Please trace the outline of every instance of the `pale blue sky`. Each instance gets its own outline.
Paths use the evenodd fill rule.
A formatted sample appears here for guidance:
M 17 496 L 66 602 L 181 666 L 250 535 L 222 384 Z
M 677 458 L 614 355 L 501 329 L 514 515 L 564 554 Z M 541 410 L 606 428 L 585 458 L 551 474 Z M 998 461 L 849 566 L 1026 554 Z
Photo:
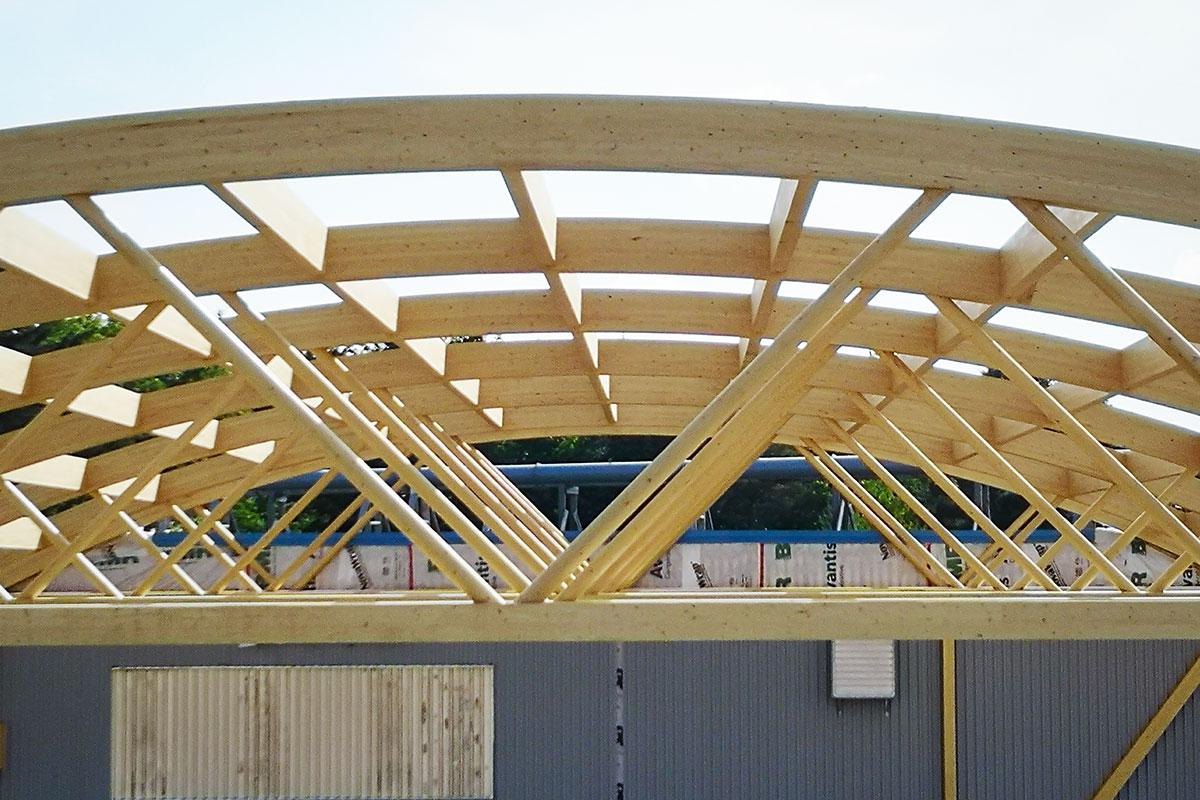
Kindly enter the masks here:
M 0 5 L 0 28 L 7 33 L 0 55 L 0 127 L 137 111 L 292 99 L 386 95 L 528 92 L 639 93 L 804 101 L 927 111 L 1069 127 L 1200 147 L 1198 96 L 1200 11 L 1188 0 L 1047 0 L 896 2 L 603 2 L 236 2 L 5 0 Z

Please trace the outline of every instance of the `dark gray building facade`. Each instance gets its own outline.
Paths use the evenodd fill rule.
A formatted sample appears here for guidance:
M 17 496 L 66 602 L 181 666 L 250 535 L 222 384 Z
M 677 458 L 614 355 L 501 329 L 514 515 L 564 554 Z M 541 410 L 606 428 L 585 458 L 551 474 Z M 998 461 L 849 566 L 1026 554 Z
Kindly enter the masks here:
M 625 799 L 726 800 L 730 798 L 937 798 L 941 792 L 941 653 L 938 642 L 898 642 L 897 693 L 893 701 L 836 701 L 830 697 L 829 646 L 827 642 L 687 642 L 622 645 L 625 682 Z M 616 797 L 614 676 L 616 645 L 608 644 L 284 645 L 280 646 L 0 648 L 0 718 L 8 732 L 7 765 L 0 775 L 0 800 L 56 797 L 101 800 L 109 796 L 109 669 L 119 666 L 196 665 L 488 663 L 495 667 L 495 794 L 502 800 Z M 974 800 L 1025 798 L 1088 798 L 1198 651 L 1195 642 L 962 642 L 957 645 L 959 797 Z M 1200 711 L 1193 697 L 1121 795 L 1130 798 L 1200 798 Z

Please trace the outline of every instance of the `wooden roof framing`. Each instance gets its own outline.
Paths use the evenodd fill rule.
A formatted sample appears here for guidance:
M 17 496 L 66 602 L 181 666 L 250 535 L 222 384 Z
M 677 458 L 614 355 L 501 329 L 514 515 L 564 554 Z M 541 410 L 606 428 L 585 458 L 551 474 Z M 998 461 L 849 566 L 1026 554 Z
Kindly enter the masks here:
M 1143 595 L 1058 510 L 1074 512 L 1140 535 L 1177 557 L 1175 575 L 1200 558 L 1200 433 L 1107 405 L 1118 393 L 1200 414 L 1200 286 L 1109 268 L 1083 242 L 1119 214 L 1200 227 L 1200 152 L 1100 136 L 942 117 L 784 104 L 599 97 L 491 97 L 341 101 L 164 113 L 0 131 L 0 327 L 15 327 L 94 311 L 129 320 L 119 337 L 34 356 L 0 348 L 0 410 L 45 405 L 28 427 L 1 434 L 0 555 L 0 600 L 55 602 L 45 589 L 83 550 L 215 499 L 223 509 L 256 484 L 327 466 L 344 474 L 479 604 L 558 603 L 627 591 L 647 564 L 772 440 L 796 445 L 943 592 L 964 591 L 963 584 L 913 549 L 907 530 L 826 459 L 828 450 L 919 464 L 936 482 L 959 476 L 1018 492 L 1133 603 Z M 673 434 L 675 442 L 571 544 L 468 443 L 531 436 L 593 433 Z M 764 224 L 558 217 L 537 172 L 550 169 L 658 171 L 777 177 L 775 210 Z M 300 176 L 470 169 L 498 171 L 513 198 L 517 218 L 328 227 L 279 179 Z M 98 194 L 177 185 L 204 185 L 256 230 L 252 235 L 145 249 L 117 227 L 91 198 Z M 923 189 L 921 197 L 881 236 L 810 228 L 803 219 L 822 179 Z M 954 192 L 1010 199 L 1027 221 L 1002 248 L 990 249 L 912 239 L 911 232 Z M 1122 350 L 994 324 L 993 316 L 1010 305 L 1129 328 L 1146 336 Z M 504 582 L 493 590 L 364 464 L 377 457 L 449 519 Z M 547 290 L 401 297 L 387 287 L 388 277 L 543 273 Z M 578 275 L 597 272 L 745 278 L 753 288 L 747 295 L 581 288 Z M 27 216 L 20 205 L 59 197 L 66 199 L 117 251 L 97 257 Z M 315 283 L 333 290 L 339 304 L 256 314 L 238 299 L 241 290 Z M 1025 569 L 1023 584 L 1066 595 L 1005 531 L 991 529 L 997 546 L 972 566 L 974 586 L 1003 592 L 985 562 L 1007 551 Z M 229 375 L 140 395 L 117 383 L 201 365 L 224 365 Z M 139 596 L 169 572 L 184 592 L 268 595 L 229 572 L 216 588 L 191 586 L 177 568 L 178 550 L 163 556 Z M 881 289 L 908 292 L 933 302 L 936 315 L 868 304 Z M 462 336 L 565 331 L 564 341 L 458 341 Z M 222 547 L 220 520 L 202 519 L 184 541 Z M 987 365 L 1005 377 L 952 373 L 932 368 L 941 358 Z M 239 315 L 215 321 L 195 303 L 209 293 L 226 298 Z M 784 280 L 826 285 L 814 301 L 781 295 Z M 611 338 L 619 333 L 717 335 L 695 341 Z M 459 505 L 500 535 L 509 551 L 490 545 Z M 422 484 L 413 461 L 433 467 L 447 492 Z M 348 355 L 333 347 L 387 341 L 389 349 Z M 75 455 L 129 437 L 136 440 L 94 456 Z M 122 592 L 94 579 L 98 592 L 125 603 Z M 235 549 L 228 564 L 246 567 L 254 556 Z M 847 355 L 840 346 L 870 349 L 874 358 Z

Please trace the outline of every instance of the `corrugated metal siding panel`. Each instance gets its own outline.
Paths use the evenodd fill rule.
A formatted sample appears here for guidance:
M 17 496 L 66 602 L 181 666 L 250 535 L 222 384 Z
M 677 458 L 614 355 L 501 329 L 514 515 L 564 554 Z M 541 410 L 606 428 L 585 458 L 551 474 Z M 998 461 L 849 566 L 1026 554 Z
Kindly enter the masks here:
M 626 645 L 628 798 L 793 798 L 938 797 L 939 790 L 940 663 L 937 643 L 898 642 L 898 696 L 884 717 L 877 701 L 845 701 L 839 706 L 829 698 L 828 642 L 688 644 Z M 490 663 L 495 665 L 495 787 L 499 800 L 612 798 L 612 699 L 607 687 L 612 660 L 611 644 L 465 644 L 152 648 L 0 648 L 0 719 L 9 728 L 8 767 L 0 773 L 0 800 L 59 797 L 99 800 L 108 797 L 109 669 L 121 665 Z M 963 643 L 959 644 L 960 797 L 974 799 L 1025 797 L 1087 798 L 1197 651 L 1197 642 Z M 1133 778 L 1122 798 L 1200 798 L 1200 703 L 1193 697 Z
M 509 656 L 502 671 L 499 658 L 496 662 L 497 733 L 496 764 L 497 797 L 501 800 L 572 798 L 606 800 L 611 797 L 612 761 L 612 699 L 608 689 L 612 659 L 613 644 L 505 645 L 504 650 Z
M 1134 773 L 1119 797 L 1123 800 L 1176 797 L 1181 798 L 1200 798 L 1200 691 L 1189 699 L 1142 764 Z M 1181 674 L 1195 654 L 1196 645 L 1182 648 L 1186 655 L 1174 680 Z M 1146 718 L 1152 712 L 1146 710 Z
M 152 800 L 179 797 L 202 798 L 490 798 L 492 794 L 492 667 L 486 666 L 186 667 L 116 669 L 112 673 L 112 796 L 121 800 Z
M 957 652 L 959 756 L 959 795 L 974 800 L 1026 797 L 1089 798 L 1197 653 L 1197 643 L 1168 641 L 1081 641 L 1077 642 L 959 642 Z M 1193 696 L 1119 796 L 1132 799 L 1196 797 L 1200 779 L 1200 760 L 1196 759 L 1200 706 Z
M 110 711 L 109 706 L 110 669 L 121 666 L 429 664 L 494 664 L 495 748 L 495 795 L 502 800 L 529 798 L 610 798 L 611 775 L 611 699 L 606 690 L 612 658 L 610 644 L 577 644 L 325 645 L 321 646 L 24 648 L 0 648 L 0 718 L 9 729 L 8 767 L 0 773 L 0 800 L 65 797 L 75 800 L 103 800 L 109 796 Z
M 895 701 L 834 701 L 830 695 L 829 648 L 828 642 L 698 642 L 656 645 L 630 644 L 626 651 L 627 798 L 726 800 L 731 797 L 848 799 L 892 797 L 936 797 L 940 789 L 939 645 L 929 642 L 897 642 L 898 684 Z

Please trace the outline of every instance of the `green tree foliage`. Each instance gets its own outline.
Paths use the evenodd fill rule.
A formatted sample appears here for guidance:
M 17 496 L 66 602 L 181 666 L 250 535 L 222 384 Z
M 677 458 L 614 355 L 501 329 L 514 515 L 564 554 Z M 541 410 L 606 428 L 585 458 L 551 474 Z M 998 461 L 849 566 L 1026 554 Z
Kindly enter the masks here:
M 124 325 L 120 321 L 100 312 L 50 322 L 38 323 L 18 328 L 0 331 L 0 345 L 30 355 L 36 355 L 83 343 L 96 341 L 116 335 Z
M 101 312 L 77 316 L 0 331 L 0 345 L 30 355 L 37 355 L 115 336 L 123 327 L 123 322 Z M 147 392 L 226 374 L 227 370 L 221 365 L 208 365 L 194 368 L 131 380 L 120 385 L 133 391 Z
M 831 488 L 822 481 L 780 481 L 750 480 L 736 484 L 714 503 L 710 511 L 715 528 L 741 530 L 820 529 L 832 527 L 830 508 Z
M 87 342 L 97 341 L 114 335 L 123 327 L 121 322 L 104 314 L 90 314 L 62 319 L 57 321 L 41 323 L 0 331 L 0 346 L 29 355 L 37 355 Z M 41 409 L 41 404 L 33 404 L 0 412 L 0 434 L 25 426 Z
M 880 481 L 875 479 L 862 480 L 863 487 L 874 497 L 903 525 L 909 529 L 926 527 L 920 519 L 898 495 Z M 910 492 L 923 502 L 929 501 L 932 487 L 931 483 L 922 477 L 906 476 L 899 479 Z M 870 527 L 866 520 L 855 510 L 852 514 L 853 528 L 866 528 Z
M 715 526 L 724 529 L 825 529 L 834 527 L 830 486 L 823 481 L 777 481 L 752 480 L 739 482 L 712 505 L 711 512 Z M 497 464 L 605 461 L 637 461 L 653 459 L 671 439 L 667 437 L 635 436 L 574 436 L 502 441 L 481 445 L 480 449 Z M 951 529 L 971 528 L 970 520 L 953 502 L 924 476 L 901 477 L 903 484 Z M 907 527 L 921 529 L 927 527 L 899 497 L 878 480 L 867 479 L 863 485 Z M 581 492 L 579 506 L 581 519 L 585 525 L 616 495 L 621 487 L 590 487 Z M 992 491 L 994 516 L 1001 525 L 1014 518 L 1024 507 L 1023 501 L 1004 492 Z M 528 492 L 536 504 L 552 517 L 557 505 L 557 492 L 552 488 L 535 488 Z M 796 450 L 784 445 L 772 445 L 763 453 L 765 457 L 796 456 Z M 853 513 L 846 523 L 857 528 L 869 527 L 859 515 Z
M 147 377 L 121 383 L 120 385 L 135 392 L 144 393 L 203 380 L 228 374 L 228 369 L 220 365 L 208 365 L 199 367 Z
M 648 436 L 568 436 L 543 438 L 499 441 L 480 445 L 480 450 L 494 462 L 500 464 L 567 463 L 595 461 L 602 462 L 640 461 L 653 459 L 670 441 L 670 437 Z
M 121 321 L 103 313 L 92 313 L 0 331 L 0 346 L 30 355 L 38 355 L 112 337 L 124 327 Z M 227 374 L 227 369 L 220 365 L 207 365 L 199 367 L 126 381 L 119 385 L 136 392 L 144 393 Z M 41 409 L 40 403 L 0 412 L 0 434 L 22 427 Z M 93 456 L 140 440 L 135 437 L 120 440 L 88 450 L 86 456 Z
M 241 498 L 231 509 L 230 516 L 233 530 L 237 532 L 259 532 L 268 529 L 270 520 L 277 519 L 296 498 L 275 497 L 275 514 L 270 514 L 268 506 L 270 499 L 264 494 L 254 493 Z M 324 529 L 352 500 L 352 496 L 325 494 L 318 497 L 303 510 L 288 526 L 289 530 L 316 533 Z M 355 516 L 351 515 L 346 525 L 353 524 Z
M 267 520 L 267 505 L 269 501 L 265 495 L 253 494 L 241 498 L 233 507 L 230 514 L 233 530 L 237 532 L 248 531 L 264 531 L 268 527 Z

